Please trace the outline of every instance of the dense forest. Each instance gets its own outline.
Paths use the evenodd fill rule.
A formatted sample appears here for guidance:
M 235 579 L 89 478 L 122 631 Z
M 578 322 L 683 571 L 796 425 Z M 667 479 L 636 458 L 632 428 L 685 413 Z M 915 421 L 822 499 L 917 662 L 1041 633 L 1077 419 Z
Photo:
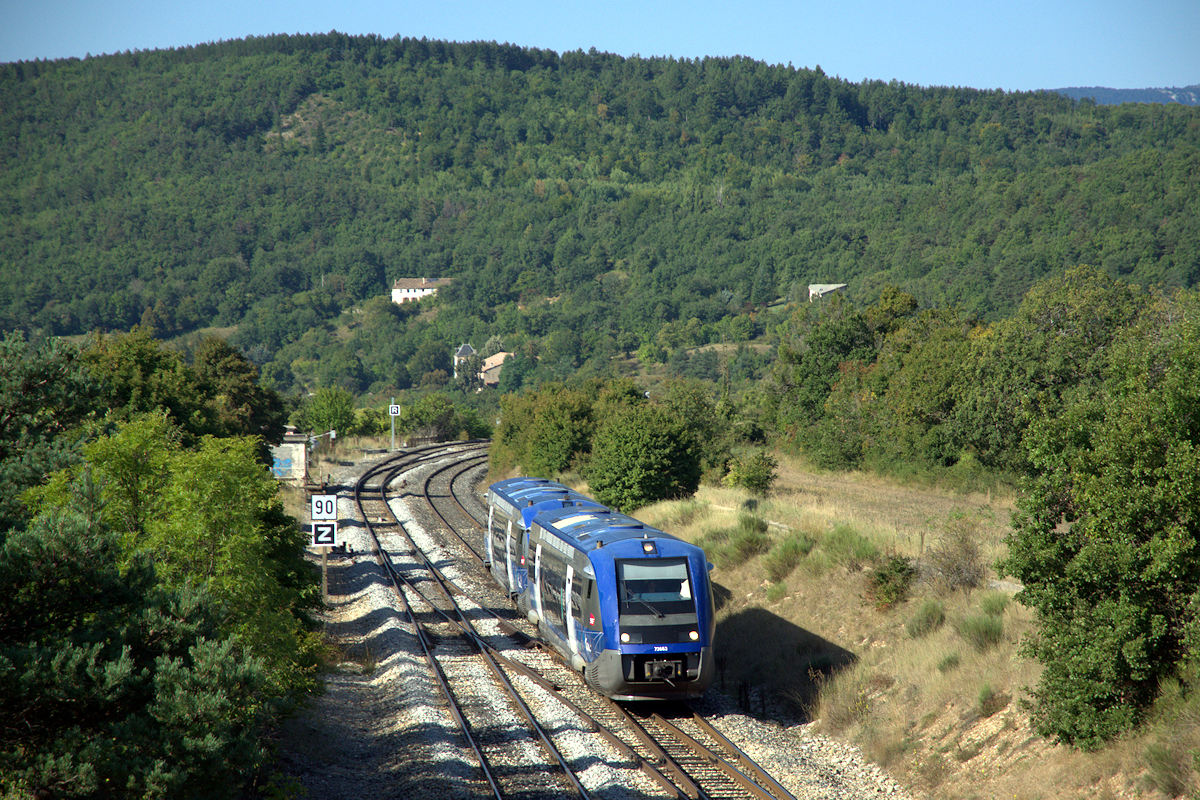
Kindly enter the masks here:
M 318 36 L 274 36 L 173 50 L 0 66 L 0 250 L 9 279 L 0 288 L 0 327 L 64 335 L 145 325 L 166 339 L 210 327 L 223 329 L 281 391 L 337 384 L 359 393 L 438 382 L 445 347 L 488 340 L 537 360 L 544 379 L 604 370 L 622 353 L 664 360 L 680 348 L 746 340 L 757 333 L 748 315 L 778 300 L 803 300 L 808 282 L 845 282 L 852 296 L 870 301 L 889 283 L 909 292 L 924 306 L 947 306 L 988 321 L 1010 314 L 1031 284 L 1081 262 L 1142 285 L 1193 286 L 1200 278 L 1200 231 L 1196 226 L 1200 110 L 1176 105 L 1097 106 L 1051 93 L 1012 93 L 845 81 L 812 69 L 771 66 L 745 58 L 665 59 L 333 34 Z M 373 321 L 348 337 L 333 324 L 341 313 L 386 294 L 394 277 L 453 277 L 434 317 L 409 318 L 379 304 L 367 310 Z

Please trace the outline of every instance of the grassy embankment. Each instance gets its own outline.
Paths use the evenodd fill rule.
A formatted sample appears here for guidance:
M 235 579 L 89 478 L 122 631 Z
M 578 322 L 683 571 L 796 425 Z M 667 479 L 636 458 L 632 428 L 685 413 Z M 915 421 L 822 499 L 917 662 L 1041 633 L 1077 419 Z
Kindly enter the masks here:
M 739 491 L 704 486 L 693 500 L 658 504 L 635 512 L 639 518 L 704 546 L 716 567 L 721 683 L 732 697 L 749 697 L 749 708 L 811 720 L 820 732 L 852 741 L 917 794 L 937 798 L 1058 798 L 1162 796 L 1155 788 L 1181 791 L 1194 776 L 1189 753 L 1197 731 L 1155 726 L 1092 755 L 1052 744 L 1033 733 L 1021 702 L 1037 679 L 1039 665 L 1019 653 L 1019 641 L 1033 630 L 1033 615 L 1010 598 L 1018 587 L 999 580 L 993 567 L 1010 524 L 1013 498 L 906 487 L 869 475 L 821 473 L 784 458 L 774 493 L 756 505 Z M 892 557 L 908 557 L 918 568 L 905 592 L 903 563 Z

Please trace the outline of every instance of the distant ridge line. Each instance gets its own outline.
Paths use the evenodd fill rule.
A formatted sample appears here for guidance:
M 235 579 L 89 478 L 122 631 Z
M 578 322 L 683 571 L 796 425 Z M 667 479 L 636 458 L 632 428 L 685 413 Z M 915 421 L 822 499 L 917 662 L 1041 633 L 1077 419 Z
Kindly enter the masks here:
M 1183 87 L 1131 89 L 1119 89 L 1104 87 L 1070 87 L 1050 90 L 1076 100 L 1090 99 L 1100 105 L 1111 105 L 1125 103 L 1179 103 L 1185 105 L 1200 105 L 1200 84 Z

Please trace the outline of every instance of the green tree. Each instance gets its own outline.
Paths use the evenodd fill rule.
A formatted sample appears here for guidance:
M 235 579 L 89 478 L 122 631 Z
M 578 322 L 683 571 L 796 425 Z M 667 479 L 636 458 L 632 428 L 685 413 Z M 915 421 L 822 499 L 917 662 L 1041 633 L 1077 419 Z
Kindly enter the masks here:
M 966 446 L 966 440 L 957 424 L 958 403 L 973 387 L 965 386 L 962 366 L 966 362 L 974 324 L 960 314 L 942 309 L 929 309 L 905 318 L 884 337 L 868 389 L 879 394 L 869 402 L 871 417 L 870 445 L 866 453 L 866 463 L 880 470 L 906 465 L 952 466 L 960 459 Z
M 728 422 L 719 415 L 708 390 L 699 380 L 679 379 L 666 382 L 654 400 L 687 430 L 691 438 L 699 444 L 702 473 L 715 482 L 724 474 L 731 455 L 732 435 Z
M 267 756 L 262 741 L 264 679 L 260 662 L 219 631 L 217 615 L 205 595 L 190 586 L 167 590 L 157 580 L 148 552 L 119 568 L 121 546 L 100 520 L 97 497 L 85 480 L 80 486 L 78 512 L 40 516 L 28 531 L 11 535 L 0 550 L 0 585 L 6 586 L 6 601 L 0 608 L 0 794 L 8 796 L 195 798 L 225 795 L 245 781 Z
M 817 311 L 808 305 L 795 312 L 789 321 L 781 343 L 768 394 L 779 428 L 798 441 L 811 441 L 817 423 L 824 412 L 824 404 L 839 377 L 841 364 L 848 361 L 869 362 L 874 356 L 874 338 L 863 315 L 850 303 L 835 295 Z
M 443 393 L 432 393 L 420 397 L 412 404 L 402 404 L 401 413 L 397 420 L 397 430 L 418 437 L 444 441 L 457 437 L 480 438 L 490 434 L 490 427 L 480 419 L 474 409 L 456 406 L 451 397 Z
M 626 406 L 601 423 L 594 437 L 586 474 L 590 488 L 600 502 L 623 511 L 631 511 L 641 506 L 664 499 L 688 496 L 698 488 L 701 474 L 700 448 L 689 430 L 662 408 L 648 404 Z
M 1157 303 L 1141 322 L 1122 331 L 1107 355 L 1102 386 L 1081 385 L 1063 397 L 1063 409 L 1035 420 L 1026 441 L 1033 471 L 1001 567 L 1025 585 L 1017 599 L 1037 611 L 1038 629 L 1027 648 L 1045 666 L 1034 695 L 1034 721 L 1040 733 L 1089 749 L 1122 734 L 1141 719 L 1165 678 L 1181 672 L 1200 652 L 1200 448 L 1200 298 L 1193 292 Z
M 523 446 L 518 455 L 521 465 L 532 474 L 550 477 L 559 475 L 568 470 L 580 455 L 588 453 L 593 429 L 592 398 L 583 391 L 555 383 L 545 385 L 533 396 L 525 415 L 520 420 L 523 429 Z
M 255 439 L 205 437 L 197 449 L 180 452 L 172 461 L 161 501 L 165 512 L 139 546 L 156 554 L 156 564 L 163 580 L 177 584 L 200 582 L 223 607 L 229 632 L 237 634 L 250 650 L 264 660 L 273 690 L 280 696 L 297 696 L 311 689 L 315 667 L 316 640 L 306 631 L 307 613 L 316 601 L 312 574 L 301 565 L 305 535 L 283 514 L 277 498 L 278 486 L 266 468 L 257 460 Z
M 278 697 L 296 698 L 313 687 L 316 641 L 306 628 L 309 614 L 319 600 L 313 575 L 303 562 L 304 535 L 283 512 L 275 480 L 257 457 L 258 439 L 204 437 L 194 450 L 180 447 L 180 434 L 160 411 L 118 424 L 114 432 L 84 446 L 85 466 L 59 472 L 46 485 L 29 493 L 37 510 L 45 516 L 60 513 L 81 503 L 76 487 L 84 474 L 94 481 L 97 498 L 93 513 L 120 538 L 123 565 L 152 554 L 158 579 L 170 588 L 200 586 L 219 604 L 222 635 L 235 636 L 264 663 L 271 692 Z
M 101 512 L 106 524 L 121 536 L 130 552 L 136 550 L 153 524 L 167 511 L 162 505 L 162 493 L 170 478 L 171 465 L 181 450 L 182 433 L 168 418 L 165 409 L 139 415 L 117 425 L 111 434 L 99 437 L 83 446 L 83 456 L 90 473 L 102 484 L 104 501 Z M 61 507 L 69 505 L 69 484 L 78 478 L 78 470 L 71 469 L 53 475 L 44 488 L 32 491 L 29 496 L 39 505 L 54 503 Z
M 286 417 L 282 399 L 277 393 L 258 384 L 258 369 L 242 353 L 216 337 L 206 337 L 195 350 L 193 365 L 200 390 L 207 399 L 212 413 L 214 436 L 259 436 L 266 445 L 281 443 Z
M 466 393 L 477 391 L 483 387 L 483 379 L 481 374 L 483 363 L 483 357 L 478 353 L 474 353 L 459 362 L 456 367 L 456 375 L 453 382 L 453 386 L 456 390 Z
M 300 410 L 298 422 L 312 433 L 321 434 L 331 431 L 347 431 L 355 421 L 355 397 L 347 390 L 340 387 L 322 387 L 310 398 L 306 401 Z
M 963 363 L 962 394 L 954 410 L 960 435 L 975 451 L 980 461 L 991 467 L 1010 470 L 1026 469 L 1022 439 L 1034 420 L 1054 413 L 1061 407 L 1063 395 L 1078 386 L 1098 384 L 1113 340 L 1139 316 L 1147 297 L 1135 287 L 1116 280 L 1089 266 L 1078 266 L 1060 276 L 1040 282 L 1028 291 L 1015 316 L 1002 321 L 973 339 Z
M 0 535 L 19 524 L 26 514 L 20 503 L 21 492 L 39 483 L 45 475 L 65 466 L 73 457 L 77 436 L 71 433 L 94 413 L 101 389 L 80 362 L 77 348 L 60 340 L 48 340 L 35 344 L 29 342 L 19 331 L 0 337 L 0 483 L 7 488 L 0 499 Z
M 182 432 L 185 444 L 190 444 L 212 430 L 212 411 L 208 406 L 194 371 L 188 367 L 179 353 L 168 348 L 144 329 L 136 327 L 129 333 L 95 337 L 82 352 L 82 360 L 93 376 L 105 388 L 102 400 L 111 420 L 127 419 L 136 414 L 163 409 Z
M 407 365 L 407 371 L 414 380 L 420 382 L 426 380 L 426 376 L 439 372 L 447 376 L 453 375 L 453 368 L 451 350 L 441 339 L 435 337 L 424 340 L 417 348 Z
M 523 352 L 518 352 L 504 362 L 497 387 L 498 391 L 504 394 L 511 394 L 523 388 L 527 377 L 534 372 L 537 366 L 536 360 Z

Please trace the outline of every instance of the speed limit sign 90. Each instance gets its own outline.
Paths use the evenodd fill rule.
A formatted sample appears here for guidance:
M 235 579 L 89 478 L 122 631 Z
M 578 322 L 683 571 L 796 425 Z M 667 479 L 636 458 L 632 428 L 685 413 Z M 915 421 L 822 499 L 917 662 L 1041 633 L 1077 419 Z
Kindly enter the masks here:
M 311 500 L 311 519 L 315 521 L 318 520 L 337 520 L 337 495 L 312 495 Z

